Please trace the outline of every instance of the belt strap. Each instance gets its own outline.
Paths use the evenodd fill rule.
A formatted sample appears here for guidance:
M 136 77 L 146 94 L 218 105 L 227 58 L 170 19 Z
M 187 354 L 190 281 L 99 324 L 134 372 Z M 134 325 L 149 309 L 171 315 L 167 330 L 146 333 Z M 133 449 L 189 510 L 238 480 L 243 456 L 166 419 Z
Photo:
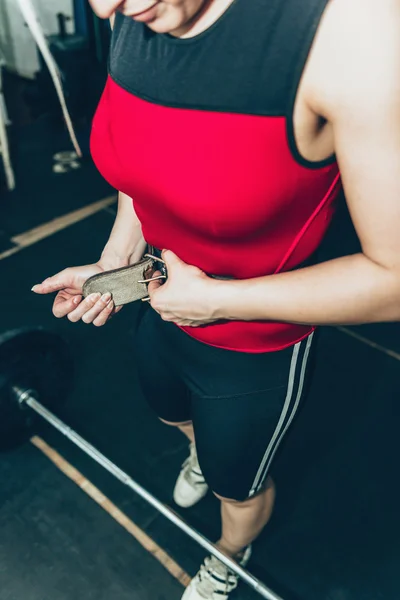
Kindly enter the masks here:
M 108 292 L 112 294 L 113 299 L 115 306 L 123 305 L 138 300 L 143 300 L 148 299 L 148 292 L 147 288 L 148 282 L 156 279 L 165 280 L 168 275 L 165 263 L 161 257 L 161 250 L 152 246 L 148 246 L 148 252 L 144 256 L 142 260 L 132 265 L 98 274 L 88 279 L 83 286 L 83 296 L 86 297 L 93 293 L 98 293 L 103 294 Z M 294 269 L 295 270 L 317 263 L 316 255 L 315 253 Z M 206 273 L 209 277 L 220 280 L 233 280 L 233 277 L 215 275 Z M 161 276 L 153 277 L 154 271 L 161 271 Z

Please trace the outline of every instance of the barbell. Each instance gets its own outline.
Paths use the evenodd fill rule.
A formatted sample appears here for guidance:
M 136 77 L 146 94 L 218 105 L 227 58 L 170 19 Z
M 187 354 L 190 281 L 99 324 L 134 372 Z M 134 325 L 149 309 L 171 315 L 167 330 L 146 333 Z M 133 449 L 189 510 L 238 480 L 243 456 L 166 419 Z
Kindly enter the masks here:
M 0 451 L 11 449 L 29 440 L 35 429 L 38 417 L 42 418 L 56 429 L 117 479 L 128 487 L 207 551 L 216 557 L 231 571 L 267 600 L 283 600 L 271 590 L 262 582 L 242 567 L 184 520 L 169 507 L 155 497 L 116 465 L 96 448 L 56 416 L 51 409 L 57 409 L 65 402 L 72 387 L 73 379 L 73 364 L 72 355 L 65 340 L 56 334 L 39 328 L 31 329 L 13 330 L 0 336 Z

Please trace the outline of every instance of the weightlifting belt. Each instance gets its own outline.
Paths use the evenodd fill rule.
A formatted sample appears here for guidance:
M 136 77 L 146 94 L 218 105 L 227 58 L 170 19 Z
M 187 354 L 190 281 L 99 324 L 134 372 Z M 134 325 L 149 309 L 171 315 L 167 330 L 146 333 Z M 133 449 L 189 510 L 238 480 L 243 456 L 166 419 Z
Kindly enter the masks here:
M 164 280 L 168 277 L 164 261 L 161 258 L 161 252 L 153 247 L 149 246 L 148 251 L 140 261 L 131 265 L 113 270 L 107 271 L 93 276 L 86 280 L 83 287 L 83 296 L 86 297 L 91 294 L 96 293 L 104 294 L 108 292 L 111 293 L 115 306 L 120 306 L 138 300 L 145 300 L 148 296 L 147 286 L 150 281 L 159 280 Z M 161 271 L 161 276 L 153 277 L 154 271 Z
M 165 263 L 161 258 L 161 251 L 153 246 L 148 246 L 148 251 L 141 260 L 134 264 L 129 266 L 104 272 L 91 277 L 84 283 L 83 290 L 83 296 L 86 297 L 91 294 L 96 293 L 104 294 L 108 292 L 112 294 L 115 306 L 123 305 L 138 300 L 148 300 L 148 294 L 147 286 L 150 281 L 160 280 L 161 281 L 166 280 L 168 275 Z M 315 253 L 292 270 L 296 270 L 318 263 Z M 218 276 L 208 274 L 208 276 L 217 279 L 234 279 L 231 277 Z M 155 277 L 153 276 L 156 271 L 160 271 L 161 275 Z

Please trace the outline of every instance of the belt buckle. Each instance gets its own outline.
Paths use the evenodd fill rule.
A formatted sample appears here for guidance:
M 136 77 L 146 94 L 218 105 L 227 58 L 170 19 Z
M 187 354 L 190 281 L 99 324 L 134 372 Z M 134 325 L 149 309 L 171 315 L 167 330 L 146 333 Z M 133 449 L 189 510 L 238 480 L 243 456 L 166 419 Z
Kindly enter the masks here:
M 144 256 L 144 258 L 149 258 L 153 260 L 153 264 L 146 269 L 144 273 L 144 279 L 137 282 L 149 285 L 148 284 L 153 281 L 167 280 L 167 272 L 166 265 L 165 261 L 161 259 L 161 251 L 152 246 L 148 246 L 148 252 Z M 148 296 L 144 298 L 143 297 L 142 302 L 150 301 L 150 297 Z M 162 274 L 155 277 L 151 276 L 157 271 L 158 271 Z
M 166 280 L 168 275 L 165 261 L 161 257 L 161 250 L 153 246 L 149 245 L 148 247 L 148 251 L 145 255 L 145 257 L 152 258 L 155 264 L 154 269 L 155 271 L 159 270 Z

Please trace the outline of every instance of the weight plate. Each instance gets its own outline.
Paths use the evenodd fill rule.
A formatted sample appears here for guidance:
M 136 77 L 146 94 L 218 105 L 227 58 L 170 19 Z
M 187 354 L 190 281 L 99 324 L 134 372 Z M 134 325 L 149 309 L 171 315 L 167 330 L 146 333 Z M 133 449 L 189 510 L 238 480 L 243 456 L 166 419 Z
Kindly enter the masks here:
M 54 153 L 53 160 L 55 161 L 63 163 L 68 163 L 77 159 L 78 155 L 73 151 L 62 151 L 55 154 Z
M 54 173 L 58 174 L 62 173 L 61 174 L 67 173 L 69 170 L 69 166 L 63 163 L 57 163 L 55 164 L 54 164 L 52 169 Z
M 71 353 L 67 344 L 59 335 L 42 329 L 24 329 L 10 331 L 0 336 L 0 449 L 4 450 L 18 445 L 30 437 L 34 429 L 35 415 L 29 408 L 20 406 L 12 389 L 14 385 L 24 389 L 34 390 L 36 396 L 46 407 L 57 412 L 57 408 L 65 401 L 71 389 L 73 378 L 73 362 Z

